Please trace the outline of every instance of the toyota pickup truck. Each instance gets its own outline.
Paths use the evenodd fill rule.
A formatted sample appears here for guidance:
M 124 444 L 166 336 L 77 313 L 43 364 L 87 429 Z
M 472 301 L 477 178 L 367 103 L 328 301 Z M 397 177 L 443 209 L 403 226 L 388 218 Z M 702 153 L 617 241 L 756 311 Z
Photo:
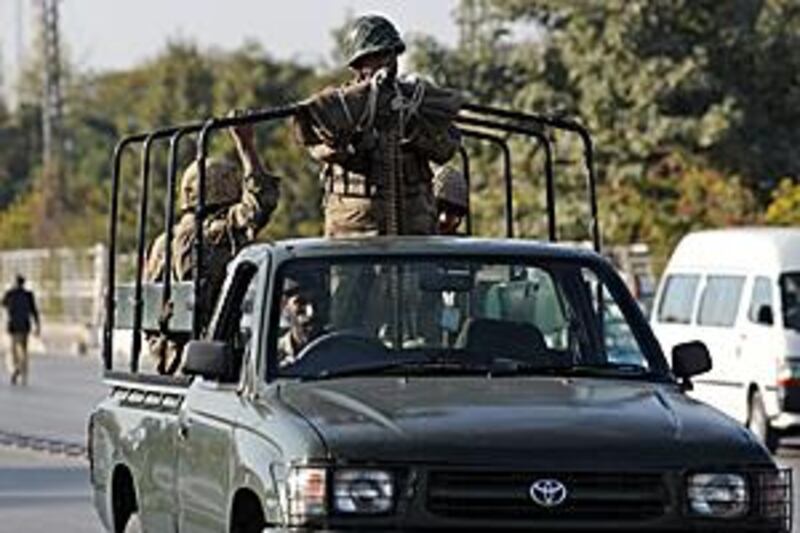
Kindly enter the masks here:
M 135 341 L 130 369 L 112 370 L 111 347 L 106 347 L 109 394 L 94 410 L 89 423 L 90 475 L 97 512 L 108 531 L 272 533 L 327 531 L 708 531 L 789 532 L 791 528 L 791 474 L 777 467 L 767 450 L 740 424 L 686 395 L 692 378 L 711 368 L 710 354 L 700 342 L 676 345 L 668 363 L 639 308 L 610 264 L 594 251 L 535 240 L 461 237 L 379 237 L 348 240 L 301 239 L 247 246 L 229 266 L 228 275 L 207 327 L 187 344 L 180 376 L 147 375 L 139 371 Z M 111 291 L 107 342 L 113 342 L 112 328 L 132 323 L 144 331 L 154 319 L 144 296 L 183 295 L 179 286 L 150 289 L 139 282 L 133 290 L 133 317 L 126 315 L 124 291 Z M 173 327 L 192 330 L 191 305 L 174 311 Z M 286 116 L 272 111 L 254 118 Z

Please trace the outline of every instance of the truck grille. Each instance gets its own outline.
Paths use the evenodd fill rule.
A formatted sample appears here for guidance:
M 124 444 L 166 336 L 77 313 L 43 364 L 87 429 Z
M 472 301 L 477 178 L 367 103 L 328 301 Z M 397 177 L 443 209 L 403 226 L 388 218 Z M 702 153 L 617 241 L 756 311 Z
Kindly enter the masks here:
M 663 478 L 660 474 L 511 472 L 433 471 L 428 475 L 427 505 L 429 512 L 444 517 L 501 520 L 567 520 L 574 522 L 601 520 L 640 520 L 656 518 L 665 514 L 669 499 Z M 536 504 L 530 494 L 533 483 L 544 479 L 558 480 L 566 489 L 567 495 L 562 504 L 551 507 Z

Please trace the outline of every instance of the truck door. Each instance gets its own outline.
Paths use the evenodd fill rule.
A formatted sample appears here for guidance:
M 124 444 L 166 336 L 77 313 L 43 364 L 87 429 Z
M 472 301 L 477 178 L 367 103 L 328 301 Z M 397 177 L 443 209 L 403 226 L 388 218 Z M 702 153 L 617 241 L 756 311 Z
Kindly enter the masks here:
M 198 376 L 188 389 L 185 401 L 178 418 L 178 499 L 180 508 L 179 527 L 180 532 L 215 532 L 228 531 L 229 506 L 231 502 L 231 474 L 234 470 L 235 453 L 234 446 L 234 428 L 241 411 L 244 400 L 240 394 L 240 384 L 209 382 Z M 213 337 L 231 343 L 233 357 L 241 357 L 243 352 L 240 345 L 245 340 L 242 328 L 250 328 L 247 314 L 252 307 L 246 295 L 252 294 L 251 285 L 256 283 L 257 267 L 252 263 L 241 261 L 223 292 L 223 304 L 217 311 L 212 323 L 231 324 L 236 327 L 222 327 L 223 333 Z

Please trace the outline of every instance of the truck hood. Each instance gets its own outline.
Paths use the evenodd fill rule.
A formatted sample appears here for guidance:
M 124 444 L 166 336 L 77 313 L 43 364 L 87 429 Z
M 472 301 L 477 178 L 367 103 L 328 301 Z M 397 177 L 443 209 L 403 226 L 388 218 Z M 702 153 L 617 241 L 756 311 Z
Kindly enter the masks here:
M 457 464 L 501 464 L 553 469 L 559 462 L 571 468 L 642 467 L 707 467 L 711 465 L 773 464 L 768 454 L 742 426 L 712 408 L 686 397 L 673 385 L 610 379 L 534 377 L 506 377 L 390 378 L 376 377 L 284 384 L 279 397 L 307 419 L 320 433 L 331 456 L 339 460 Z

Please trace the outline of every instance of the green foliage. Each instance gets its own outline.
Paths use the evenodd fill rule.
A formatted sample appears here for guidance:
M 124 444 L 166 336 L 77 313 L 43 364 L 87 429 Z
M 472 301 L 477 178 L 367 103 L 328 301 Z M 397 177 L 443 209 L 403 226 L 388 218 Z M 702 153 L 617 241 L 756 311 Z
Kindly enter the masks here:
M 432 38 L 417 39 L 413 55 L 416 67 L 441 83 L 465 88 L 482 102 L 539 112 L 563 114 L 577 118 L 593 132 L 603 204 L 601 219 L 607 241 L 653 240 L 656 247 L 669 245 L 681 232 L 694 228 L 755 219 L 755 214 L 766 207 L 778 176 L 800 175 L 800 77 L 800 56 L 794 52 L 800 44 L 800 4 L 793 0 L 730 0 L 462 0 L 458 14 L 462 38 L 456 48 L 447 48 Z M 558 161 L 571 163 L 557 168 L 562 236 L 585 237 L 586 203 L 580 192 L 583 170 L 580 163 L 582 147 L 575 137 L 560 134 L 554 138 Z M 686 153 L 694 162 L 680 166 L 688 173 L 654 184 L 649 178 L 652 168 L 675 153 Z M 530 220 L 516 223 L 542 228 L 542 197 L 527 193 L 518 199 L 518 212 L 524 210 Z M 516 173 L 531 173 L 533 151 L 515 153 Z M 473 151 L 480 168 L 491 168 L 498 155 Z M 667 202 L 648 201 L 661 193 L 672 199 Z M 496 202 L 490 199 L 485 206 L 496 217 Z M 731 202 L 729 217 L 718 198 Z M 643 214 L 641 204 L 657 212 Z
M 767 209 L 765 216 L 765 222 L 775 225 L 800 225 L 800 185 L 789 178 L 785 178 L 780 181 L 778 186 L 773 193 L 773 198 Z
M 66 93 L 70 111 L 65 120 L 70 142 L 65 163 L 66 194 L 58 232 L 48 227 L 35 211 L 28 212 L 28 227 L 43 226 L 36 231 L 17 232 L 32 199 L 21 194 L 34 189 L 39 172 L 41 112 L 36 103 L 26 104 L 10 115 L 0 114 L 0 209 L 10 206 L 0 225 L 0 246 L 34 246 L 43 244 L 42 232 L 63 244 L 89 244 L 106 239 L 111 160 L 114 144 L 123 135 L 225 114 L 236 107 L 249 109 L 281 105 L 302 98 L 320 85 L 321 81 L 310 68 L 272 60 L 258 44 L 248 43 L 233 52 L 202 51 L 189 42 L 172 42 L 154 59 L 129 71 L 94 74 L 73 74 Z M 265 236 L 274 238 L 297 234 L 316 235 L 320 227 L 320 193 L 315 166 L 293 140 L 287 126 L 266 125 L 257 128 L 256 133 L 263 160 L 272 171 L 284 178 L 282 188 L 285 200 Z M 123 159 L 120 201 L 120 233 L 122 250 L 131 250 L 134 244 L 139 198 L 139 145 L 127 150 Z M 148 219 L 148 236 L 153 237 L 163 229 L 166 197 L 167 142 L 154 144 L 151 159 L 151 201 Z M 225 132 L 212 136 L 211 152 L 237 161 L 233 144 Z M 179 174 L 194 156 L 194 138 L 190 136 L 181 144 Z M 32 73 L 25 82 L 34 89 L 38 81 Z M 17 237 L 26 234 L 24 242 Z
M 663 267 L 669 254 L 682 236 L 690 231 L 716 227 L 724 227 L 758 223 L 760 219 L 758 206 L 754 194 L 737 178 L 728 176 L 710 168 L 705 161 L 675 153 L 667 156 L 650 167 L 641 180 L 615 184 L 606 184 L 601 191 L 601 209 L 604 214 L 605 234 L 610 241 L 616 243 L 646 242 L 650 244 L 658 268 Z
M 26 193 L 21 195 L 4 210 L 0 214 L 0 249 L 29 248 L 32 240 L 34 219 L 31 214 L 39 211 L 41 197 L 34 193 Z
M 798 223 L 800 192 L 790 179 L 777 186 L 779 177 L 800 175 L 800 21 L 800 4 L 793 0 L 464 0 L 454 14 L 462 36 L 456 47 L 443 46 L 434 36 L 418 35 L 408 39 L 411 65 L 440 84 L 465 91 L 473 101 L 538 112 L 571 116 L 588 126 L 594 136 L 601 203 L 601 225 L 606 242 L 647 241 L 663 256 L 682 233 L 696 228 L 763 221 L 779 224 Z M 105 239 L 112 149 L 122 135 L 226 113 L 233 108 L 259 108 L 298 100 L 323 86 L 343 81 L 341 48 L 346 25 L 332 33 L 334 69 L 314 69 L 274 60 L 256 42 L 230 52 L 200 49 L 191 42 L 173 41 L 155 58 L 128 71 L 89 74 L 65 66 L 67 113 L 66 187 L 59 241 L 75 245 Z M 39 245 L 48 191 L 37 190 L 41 144 L 38 71 L 35 59 L 23 75 L 21 105 L 11 113 L 0 107 L 0 247 Z M 319 170 L 284 125 L 259 126 L 256 138 L 268 167 L 282 178 L 282 202 L 261 239 L 321 233 Z M 554 145 L 560 238 L 588 238 L 583 147 L 575 135 L 548 132 Z M 544 236 L 546 231 L 542 149 L 513 135 L 509 140 L 515 181 L 514 227 L 518 236 Z M 496 146 L 465 140 L 471 158 L 474 225 L 478 234 L 504 235 L 503 156 Z M 120 231 L 124 250 L 133 246 L 138 204 L 139 150 L 129 150 L 124 157 Z M 154 146 L 148 235 L 162 231 L 166 186 L 166 142 Z M 236 158 L 231 140 L 222 131 L 212 138 L 211 152 Z M 181 169 L 194 157 L 194 142 L 187 138 L 180 151 Z

